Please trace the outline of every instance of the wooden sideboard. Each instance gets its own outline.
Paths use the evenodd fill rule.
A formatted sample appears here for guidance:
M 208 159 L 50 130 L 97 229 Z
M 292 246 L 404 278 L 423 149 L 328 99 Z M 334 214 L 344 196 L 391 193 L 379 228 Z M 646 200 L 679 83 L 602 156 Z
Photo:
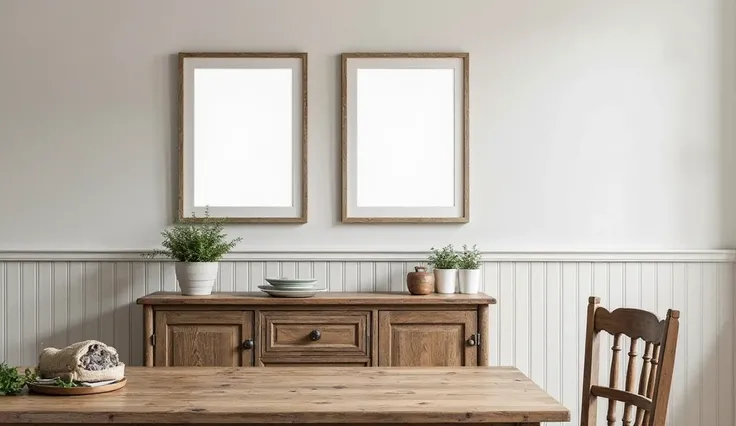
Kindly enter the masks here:
M 261 293 L 214 293 L 209 296 L 186 296 L 171 292 L 156 292 L 138 299 L 137 303 L 144 307 L 145 366 L 216 366 L 220 367 L 265 366 L 489 366 L 489 307 L 497 301 L 486 294 L 464 295 L 460 294 L 415 296 L 405 293 L 321 293 L 314 297 L 304 299 L 274 298 Z

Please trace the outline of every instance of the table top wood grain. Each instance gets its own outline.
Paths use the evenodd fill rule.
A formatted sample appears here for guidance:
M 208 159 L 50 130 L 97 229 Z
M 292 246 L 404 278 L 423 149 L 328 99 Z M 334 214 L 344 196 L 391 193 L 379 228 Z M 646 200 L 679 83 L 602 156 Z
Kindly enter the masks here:
M 126 373 L 128 385 L 117 391 L 97 395 L 66 397 L 40 395 L 24 393 L 14 397 L 0 397 L 0 424 L 39 423 L 76 423 L 80 424 L 129 423 L 147 424 L 164 423 L 399 423 L 472 423 L 479 422 L 504 424 L 569 421 L 570 415 L 568 410 L 514 367 L 361 368 L 357 367 L 241 368 L 189 367 L 128 367 Z

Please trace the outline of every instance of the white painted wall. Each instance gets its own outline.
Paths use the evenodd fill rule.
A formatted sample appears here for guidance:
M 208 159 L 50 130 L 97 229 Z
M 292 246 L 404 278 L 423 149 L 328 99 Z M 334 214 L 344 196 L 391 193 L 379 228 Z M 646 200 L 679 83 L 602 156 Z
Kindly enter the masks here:
M 583 0 L 310 0 L 221 0 L 214 2 L 187 0 L 67 1 L 1 0 L 0 15 L 0 250 L 63 249 L 108 250 L 152 247 L 159 244 L 159 231 L 172 221 L 175 200 L 176 52 L 183 50 L 232 51 L 305 51 L 309 53 L 309 200 L 309 223 L 302 225 L 251 225 L 231 227 L 231 234 L 244 236 L 243 249 L 324 248 L 424 249 L 441 243 L 477 243 L 484 249 L 522 250 L 719 248 L 734 243 L 731 163 L 732 53 L 733 0 L 624 0 L 613 2 Z M 342 51 L 462 50 L 471 54 L 471 222 L 466 225 L 419 226 L 345 225 L 338 223 L 339 79 L 338 54 Z

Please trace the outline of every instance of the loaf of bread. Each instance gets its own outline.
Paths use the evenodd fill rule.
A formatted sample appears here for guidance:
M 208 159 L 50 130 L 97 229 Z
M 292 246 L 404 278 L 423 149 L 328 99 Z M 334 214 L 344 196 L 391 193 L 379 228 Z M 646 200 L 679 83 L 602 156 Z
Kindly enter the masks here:
M 110 380 L 118 380 L 123 378 L 125 365 L 119 359 L 116 349 L 96 340 L 88 340 L 75 343 L 62 349 L 52 348 L 44 348 L 39 357 L 39 362 L 37 372 L 40 378 L 49 379 L 60 378 L 66 381 L 71 380 L 85 382 L 94 382 Z

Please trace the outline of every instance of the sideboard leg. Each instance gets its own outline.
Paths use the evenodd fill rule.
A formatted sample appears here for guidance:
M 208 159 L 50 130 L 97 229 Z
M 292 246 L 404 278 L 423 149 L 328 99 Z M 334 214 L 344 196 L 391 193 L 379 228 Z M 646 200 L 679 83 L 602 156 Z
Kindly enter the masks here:
M 154 367 L 154 348 L 152 343 L 153 330 L 154 326 L 153 325 L 154 321 L 153 316 L 153 309 L 152 305 L 143 305 L 144 317 L 144 345 L 145 351 L 144 355 L 145 367 Z
M 478 305 L 478 330 L 481 337 L 478 355 L 478 366 L 489 366 L 490 364 L 489 356 L 490 342 L 490 336 L 489 309 L 489 305 Z

